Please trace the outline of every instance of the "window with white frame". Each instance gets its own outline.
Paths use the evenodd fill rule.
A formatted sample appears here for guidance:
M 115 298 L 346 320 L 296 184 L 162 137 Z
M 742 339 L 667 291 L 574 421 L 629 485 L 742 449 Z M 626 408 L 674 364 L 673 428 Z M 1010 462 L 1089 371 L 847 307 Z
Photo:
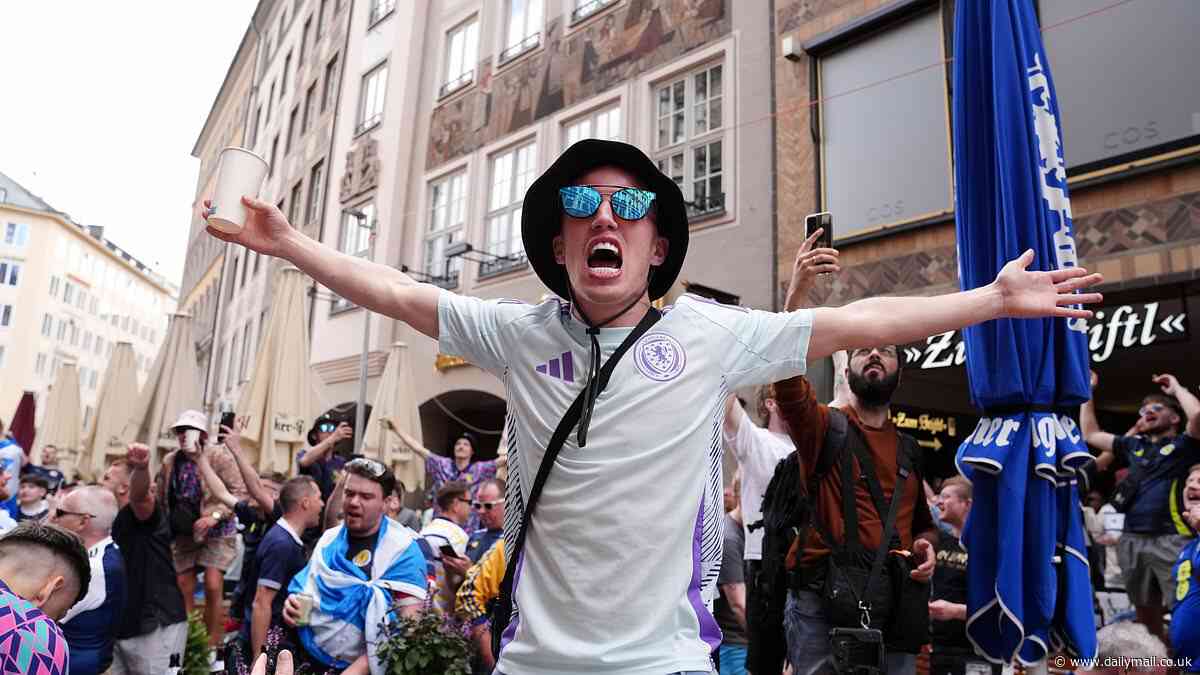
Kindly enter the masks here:
M 696 217 L 724 211 L 726 178 L 724 174 L 723 133 L 725 118 L 723 111 L 723 66 L 719 63 L 706 66 L 685 76 L 656 87 L 655 95 L 656 117 L 656 158 L 659 168 L 680 186 L 688 205 L 689 216 Z
M 425 237 L 424 272 L 435 279 L 434 283 L 449 288 L 457 287 L 462 263 L 461 257 L 446 261 L 445 248 L 462 239 L 466 205 L 465 193 L 466 181 L 466 171 L 460 171 L 431 183 L 429 197 L 429 215 Z
M 0 285 L 8 285 L 14 287 L 18 285 L 21 265 L 13 261 L 0 261 Z
M 104 339 L 101 335 L 97 335 L 95 341 L 95 354 L 99 356 L 103 354 L 105 343 Z
M 70 282 L 65 282 L 63 301 L 69 305 L 74 303 L 76 287 Z
M 4 345 L 0 345 L 0 368 L 3 368 L 5 364 L 6 348 Z
M 543 26 L 543 13 L 545 0 L 508 0 L 508 17 L 504 41 L 505 47 L 500 56 L 500 62 L 505 62 L 539 45 Z
M 580 140 L 592 138 L 604 140 L 623 140 L 621 121 L 621 110 L 619 105 L 613 105 L 572 120 L 564 124 L 563 135 L 563 150 Z
M 307 215 L 307 223 L 319 223 L 321 218 L 324 183 L 324 165 L 323 160 L 315 164 L 310 172 L 309 187 L 309 195 Z
M 56 276 L 52 276 L 50 281 L 50 285 L 49 290 L 50 294 L 53 298 L 57 299 L 61 283 L 61 279 Z
M 382 120 L 386 91 L 388 71 L 388 64 L 384 62 L 373 69 L 363 76 L 362 83 L 359 94 L 359 107 L 358 122 L 354 133 L 361 133 L 379 124 Z
M 520 236 L 520 228 L 523 198 L 528 187 L 536 177 L 536 142 L 529 143 L 493 156 L 490 163 L 490 183 L 485 250 L 501 258 L 489 258 L 479 266 L 481 274 L 499 272 L 524 263 L 525 257 Z
M 43 317 L 43 321 L 41 331 L 41 335 L 48 338 L 51 337 L 53 329 L 53 317 L 47 313 Z
M 11 326 L 12 322 L 13 306 L 8 304 L 0 305 L 0 327 L 7 327 Z
M 953 210 L 952 173 L 946 79 L 948 66 L 944 65 L 942 12 L 935 10 L 891 24 L 868 37 L 819 54 L 821 198 L 821 209 L 836 214 L 838 239 L 878 230 L 899 223 L 949 217 Z
M 376 223 L 376 210 L 373 202 L 367 202 L 342 212 L 342 225 L 339 237 L 339 250 L 345 253 L 361 257 L 367 257 L 370 250 L 370 244 L 372 231 Z M 333 302 L 332 309 L 336 311 L 350 308 L 355 306 L 344 298 L 337 297 Z
M 477 17 L 473 18 L 449 31 L 446 36 L 446 52 L 443 82 L 439 94 L 445 96 L 466 86 L 474 81 L 476 64 L 478 57 L 478 41 L 479 23 Z
M 45 353 L 40 353 L 36 355 L 35 366 L 35 373 L 39 375 L 44 375 L 46 370 L 47 362 L 47 357 Z
M 27 223 L 15 223 L 9 222 L 5 228 L 4 239 L 4 243 L 11 246 L 24 247 L 28 241 L 29 227 Z

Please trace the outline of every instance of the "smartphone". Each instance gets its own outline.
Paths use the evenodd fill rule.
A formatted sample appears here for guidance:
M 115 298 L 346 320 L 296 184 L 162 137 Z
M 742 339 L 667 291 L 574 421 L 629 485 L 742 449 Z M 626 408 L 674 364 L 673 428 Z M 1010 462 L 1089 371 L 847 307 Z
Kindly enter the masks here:
M 813 248 L 832 248 L 832 214 L 829 212 L 820 212 L 806 216 L 805 225 L 805 237 L 808 238 L 819 228 L 823 229 L 823 232 L 818 240 L 814 243 Z
M 218 428 L 217 439 L 217 443 L 220 444 L 224 442 L 225 435 L 224 428 L 233 429 L 236 422 L 236 413 L 232 411 L 222 413 Z
M 438 548 L 443 557 L 448 557 L 455 558 L 459 557 L 455 551 L 449 544 L 444 544 Z

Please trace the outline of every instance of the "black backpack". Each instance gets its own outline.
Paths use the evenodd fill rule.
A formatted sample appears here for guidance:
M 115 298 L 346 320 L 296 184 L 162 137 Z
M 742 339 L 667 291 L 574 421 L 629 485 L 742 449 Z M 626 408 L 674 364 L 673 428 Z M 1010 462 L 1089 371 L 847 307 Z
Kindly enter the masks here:
M 812 497 L 824 476 L 828 474 L 836 453 L 831 450 L 844 448 L 848 431 L 846 414 L 830 407 L 827 428 L 817 465 L 802 485 L 800 461 L 796 450 L 779 462 L 765 491 L 762 504 L 762 519 L 747 526 L 750 531 L 763 528 L 762 558 L 753 596 L 748 598 L 747 615 L 749 649 L 746 666 L 750 672 L 779 672 L 786 654 L 786 644 L 783 621 L 788 589 L 793 585 L 793 577 L 798 571 L 789 571 L 786 566 L 787 554 L 797 539 L 803 542 L 817 510 Z

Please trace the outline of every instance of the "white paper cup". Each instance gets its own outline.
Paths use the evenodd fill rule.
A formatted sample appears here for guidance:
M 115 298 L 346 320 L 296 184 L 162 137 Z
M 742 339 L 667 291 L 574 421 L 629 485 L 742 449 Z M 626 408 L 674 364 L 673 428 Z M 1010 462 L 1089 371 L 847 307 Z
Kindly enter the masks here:
M 315 597 L 307 593 L 299 593 L 295 595 L 300 606 L 299 619 L 296 626 L 308 626 L 311 622 L 311 616 L 315 601 Z
M 245 196 L 257 197 L 269 168 L 267 161 L 257 154 L 240 147 L 225 147 L 220 154 L 220 162 L 215 191 L 211 200 L 212 210 L 208 217 L 208 224 L 219 231 L 231 234 L 238 234 L 243 230 L 247 216 L 247 210 L 240 199 Z

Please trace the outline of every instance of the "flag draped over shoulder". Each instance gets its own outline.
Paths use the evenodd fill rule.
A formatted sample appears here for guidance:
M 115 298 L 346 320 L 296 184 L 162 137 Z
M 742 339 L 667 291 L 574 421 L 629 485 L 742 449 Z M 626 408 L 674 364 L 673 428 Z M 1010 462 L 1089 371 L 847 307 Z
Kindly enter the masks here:
M 974 486 L 973 507 L 961 539 L 969 554 L 967 635 L 982 654 L 996 662 L 1041 660 L 1052 644 L 1088 658 L 1096 648 L 1086 556 L 1081 554 L 1082 516 L 1075 474 L 1091 457 L 1069 412 L 1090 397 L 1085 321 L 1058 319 L 1017 320 L 1001 319 L 967 329 L 964 334 L 972 402 L 983 411 L 978 427 L 960 446 L 956 463 Z M 1049 270 L 1077 266 L 1057 101 L 1032 0 L 994 0 L 958 4 L 955 20 L 953 91 L 957 238 L 962 289 L 989 284 L 1006 263 L 1031 248 L 1035 253 L 1032 269 Z
M 318 542 L 308 564 L 294 576 L 288 587 L 288 593 L 307 593 L 315 598 L 310 624 L 299 629 L 299 637 L 307 652 L 327 665 L 340 669 L 345 668 L 365 652 L 369 655 L 371 675 L 381 675 L 385 672 L 376 655 L 374 646 L 382 635 L 381 625 L 388 618 L 393 592 L 398 592 L 422 599 L 426 597 L 426 561 L 411 531 L 389 518 L 383 517 L 375 547 L 371 553 L 369 577 L 346 556 L 349 546 L 348 532 L 344 525 L 327 530 Z

